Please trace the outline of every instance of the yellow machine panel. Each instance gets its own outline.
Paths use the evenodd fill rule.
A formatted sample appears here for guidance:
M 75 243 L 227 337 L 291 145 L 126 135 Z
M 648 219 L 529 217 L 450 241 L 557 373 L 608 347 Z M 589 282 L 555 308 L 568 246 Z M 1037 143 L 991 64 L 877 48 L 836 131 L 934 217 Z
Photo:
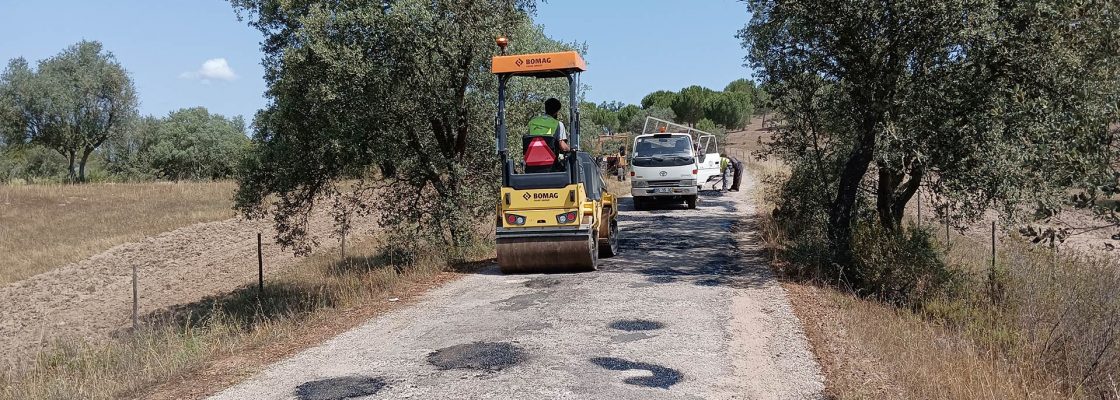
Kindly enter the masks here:
M 517 190 L 506 186 L 501 189 L 501 209 L 506 210 L 549 209 L 569 209 L 578 208 L 585 196 L 581 185 L 572 184 L 560 189 Z
M 578 227 L 583 219 L 581 210 L 577 209 L 548 209 L 546 210 L 532 210 L 510 211 L 503 212 L 502 217 L 502 227 L 507 228 L 528 228 L 551 227 Z M 562 223 L 557 219 L 562 215 L 566 216 L 571 213 L 575 213 L 576 218 L 570 220 L 566 219 Z M 516 221 L 525 221 L 519 226 Z

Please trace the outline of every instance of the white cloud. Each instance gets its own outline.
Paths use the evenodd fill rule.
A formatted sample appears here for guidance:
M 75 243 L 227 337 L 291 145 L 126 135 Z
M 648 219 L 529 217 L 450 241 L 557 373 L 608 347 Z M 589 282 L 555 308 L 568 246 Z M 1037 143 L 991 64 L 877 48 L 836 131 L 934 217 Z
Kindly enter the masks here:
M 204 83 L 208 83 L 212 80 L 232 81 L 236 79 L 237 75 L 229 65 L 225 57 L 206 60 L 197 71 L 185 72 L 179 76 L 183 79 L 199 79 Z

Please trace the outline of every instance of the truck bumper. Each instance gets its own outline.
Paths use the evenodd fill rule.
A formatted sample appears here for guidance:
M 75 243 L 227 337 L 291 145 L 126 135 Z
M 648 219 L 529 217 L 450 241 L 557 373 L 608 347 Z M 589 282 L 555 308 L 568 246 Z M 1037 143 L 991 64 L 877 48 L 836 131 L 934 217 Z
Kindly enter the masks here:
M 697 189 L 694 185 L 687 187 L 660 187 L 638 188 L 632 188 L 631 193 L 633 197 L 673 197 L 697 195 Z

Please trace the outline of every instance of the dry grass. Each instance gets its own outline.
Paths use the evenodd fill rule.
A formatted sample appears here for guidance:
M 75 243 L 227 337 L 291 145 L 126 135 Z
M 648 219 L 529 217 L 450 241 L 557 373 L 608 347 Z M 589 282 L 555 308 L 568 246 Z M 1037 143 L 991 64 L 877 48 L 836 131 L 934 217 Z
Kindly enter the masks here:
M 631 195 L 631 181 L 628 177 L 626 181 L 620 181 L 611 176 L 604 177 L 607 191 L 618 197 L 626 197 Z
M 203 395 L 231 384 L 279 358 L 350 328 L 389 306 L 388 298 L 398 296 L 404 301 L 416 287 L 433 281 L 447 265 L 442 256 L 433 252 L 406 257 L 398 253 L 381 253 L 383 243 L 371 238 L 348 247 L 348 260 L 339 261 L 335 252 L 313 255 L 266 282 L 266 291 L 259 298 L 255 286 L 247 286 L 233 292 L 148 316 L 145 330 L 107 343 L 58 343 L 52 350 L 41 353 L 32 368 L 8 371 L 0 377 L 0 399 L 51 398 L 102 399 L 132 397 L 177 398 Z
M 160 183 L 0 186 L 0 256 L 0 284 L 17 281 L 89 257 L 116 245 L 195 223 L 225 219 L 234 216 L 231 198 L 236 184 L 232 182 L 207 183 Z
M 875 399 L 879 398 L 934 399 L 1021 398 L 1052 399 L 1066 398 L 1035 371 L 1024 370 L 1002 359 L 999 353 L 979 347 L 967 337 L 922 318 L 916 314 L 877 302 L 861 299 L 831 288 L 788 282 L 785 286 L 797 313 L 802 320 L 814 349 L 820 359 L 826 375 L 828 394 L 841 399 Z
M 1057 253 L 1010 238 L 1000 238 L 997 268 L 992 273 L 989 234 L 962 235 L 953 230 L 946 245 L 943 228 L 935 226 L 934 239 L 948 265 L 968 278 L 952 297 L 931 299 L 918 309 L 901 308 L 853 295 L 845 289 L 787 276 L 786 288 L 824 369 L 829 394 L 837 398 L 925 398 L 948 399 L 998 398 L 1120 398 L 1120 289 L 1120 260 L 1110 257 L 1062 250 Z M 780 163 L 751 161 L 746 164 L 757 178 L 778 177 L 752 190 L 763 219 L 763 236 L 779 271 L 797 270 L 783 262 L 781 253 L 789 241 L 769 214 L 773 207 L 774 187 L 788 171 Z

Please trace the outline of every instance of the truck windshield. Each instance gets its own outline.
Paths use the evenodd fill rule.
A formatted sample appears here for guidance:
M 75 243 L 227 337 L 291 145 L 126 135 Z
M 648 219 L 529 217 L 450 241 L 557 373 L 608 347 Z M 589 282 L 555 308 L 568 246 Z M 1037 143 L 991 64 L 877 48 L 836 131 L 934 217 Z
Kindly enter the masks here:
M 690 137 L 685 135 L 656 135 L 637 139 L 634 149 L 632 164 L 637 167 L 661 167 L 690 165 L 695 162 L 692 151 L 692 142 Z

